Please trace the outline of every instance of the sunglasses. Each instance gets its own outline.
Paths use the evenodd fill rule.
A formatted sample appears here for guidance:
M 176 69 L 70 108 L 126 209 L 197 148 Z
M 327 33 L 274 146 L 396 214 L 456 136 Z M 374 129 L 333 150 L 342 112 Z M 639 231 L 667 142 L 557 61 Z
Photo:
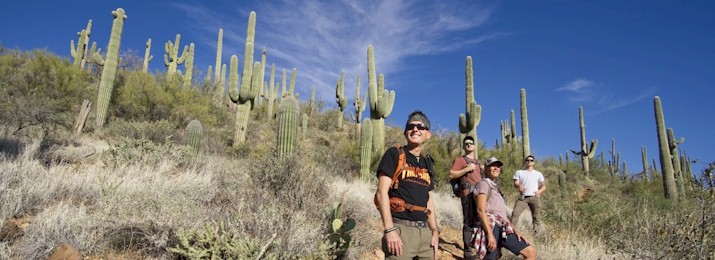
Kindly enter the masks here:
M 474 145 L 474 142 L 468 141 L 469 142 L 464 142 L 464 145 Z
M 405 128 L 407 130 L 411 130 L 416 127 L 419 130 L 429 130 L 429 128 L 428 127 L 421 124 L 407 124 Z
M 530 159 L 528 159 L 524 161 L 528 162 L 533 162 L 536 160 Z

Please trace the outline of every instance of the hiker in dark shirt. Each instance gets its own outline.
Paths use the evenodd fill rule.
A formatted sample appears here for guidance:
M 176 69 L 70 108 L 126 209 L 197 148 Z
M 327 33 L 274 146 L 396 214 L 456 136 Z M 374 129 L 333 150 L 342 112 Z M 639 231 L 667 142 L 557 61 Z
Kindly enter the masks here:
M 439 237 L 439 230 L 437 226 L 435 206 L 428 192 L 434 188 L 434 178 L 433 163 L 430 157 L 422 154 L 423 145 L 431 136 L 429 119 L 420 111 L 415 111 L 409 115 L 404 133 L 407 142 L 406 146 L 389 148 L 382 157 L 377 172 L 378 182 L 377 191 L 375 199 L 379 209 L 384 227 L 384 236 L 382 240 L 382 247 L 386 259 L 439 259 L 438 247 Z

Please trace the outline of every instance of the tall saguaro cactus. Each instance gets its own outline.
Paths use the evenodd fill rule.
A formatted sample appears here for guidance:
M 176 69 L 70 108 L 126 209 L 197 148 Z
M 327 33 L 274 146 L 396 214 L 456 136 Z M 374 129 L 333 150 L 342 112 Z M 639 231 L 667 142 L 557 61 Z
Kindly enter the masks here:
M 88 23 L 86 28 L 77 33 L 78 35 L 78 42 L 75 49 L 74 40 L 71 40 L 70 47 L 71 55 L 74 59 L 74 66 L 84 69 L 85 64 L 89 57 L 87 51 L 88 51 L 87 47 L 89 43 L 89 39 L 91 32 L 92 20 L 90 19 Z
M 353 104 L 355 109 L 355 116 L 354 114 L 353 119 L 359 126 L 362 121 L 362 115 L 365 109 L 366 105 L 366 99 L 367 97 L 361 99 L 360 96 L 360 77 L 361 76 L 357 75 L 356 82 L 356 91 Z M 355 136 L 360 136 L 361 128 L 362 127 L 356 127 L 356 132 L 357 132 Z
M 473 69 L 471 56 L 467 56 L 466 59 L 465 73 L 466 97 L 466 110 L 465 114 L 459 114 L 459 119 L 460 140 L 462 139 L 467 135 L 471 136 L 478 141 L 476 127 L 479 125 L 481 117 L 481 106 L 476 103 L 474 96 L 474 92 Z M 474 158 L 478 159 L 478 153 L 476 149 L 473 153 Z M 474 146 L 478 148 L 478 144 Z
M 153 60 L 153 55 L 150 55 L 151 45 L 151 38 L 149 38 L 146 43 L 146 47 L 145 52 L 143 63 L 143 72 L 147 73 L 148 71 L 148 65 L 151 60 Z
M 243 68 L 240 89 L 239 93 L 237 86 L 238 77 L 237 72 L 237 58 L 234 54 L 231 58 L 231 66 L 229 80 L 229 96 L 232 102 L 236 103 L 236 131 L 234 139 L 234 146 L 245 142 L 249 114 L 252 109 L 252 104 L 254 99 L 257 95 L 260 84 L 258 81 L 263 81 L 259 79 L 260 73 L 260 62 L 253 63 L 254 45 L 255 30 L 256 16 L 255 12 L 251 12 L 249 16 L 244 55 Z
M 215 70 L 214 76 L 215 80 L 214 85 L 219 85 L 217 84 L 222 83 L 219 79 L 221 75 L 219 74 L 221 73 L 219 69 L 221 67 L 222 63 L 222 50 L 223 34 L 223 30 L 224 29 L 220 28 L 218 34 L 217 46 L 216 61 L 215 66 L 216 72 Z M 207 73 L 211 73 L 210 71 Z
M 589 174 L 589 159 L 593 158 L 595 154 L 596 148 L 599 140 L 593 139 L 591 142 L 590 146 L 586 141 L 585 126 L 585 122 L 583 114 L 583 107 L 579 105 L 579 124 L 581 136 L 581 148 L 579 152 L 571 150 L 574 154 L 579 156 L 582 161 L 582 165 L 584 173 L 587 177 Z
M 373 129 L 371 119 L 367 118 L 361 125 L 360 148 L 361 149 L 360 164 L 361 168 L 360 169 L 361 177 L 364 181 L 371 177 L 370 172 L 371 161 L 372 155 L 372 144 L 373 140 L 372 133 Z
M 297 99 L 292 96 L 287 96 L 282 98 L 279 106 L 278 117 L 278 132 L 277 137 L 278 153 L 279 157 L 289 156 L 293 154 L 295 144 L 297 137 L 299 107 Z
M 127 17 L 124 10 L 121 7 L 111 13 L 114 17 L 110 39 L 107 50 L 107 58 L 104 62 L 103 68 L 101 76 L 99 89 L 98 93 L 97 104 L 96 125 L 98 129 L 103 127 L 106 121 L 107 114 L 111 97 L 112 90 L 117 70 L 119 58 L 119 52 L 124 21 Z
M 338 105 L 339 115 L 337 120 L 337 125 L 341 130 L 343 126 L 343 123 L 342 125 L 344 114 L 343 116 L 344 111 L 347 106 L 347 101 L 348 101 L 344 93 L 344 74 L 345 73 L 341 72 L 340 77 L 337 81 L 336 86 L 336 101 Z
M 643 171 L 643 175 L 645 180 L 649 180 L 648 173 L 648 163 L 647 150 L 645 146 L 641 146 L 641 152 Z
M 654 101 L 655 119 L 656 123 L 659 147 L 660 162 L 664 188 L 664 194 L 665 198 L 671 198 L 675 201 L 679 200 L 675 181 L 674 168 L 670 151 L 670 147 L 666 131 L 665 122 L 662 110 L 661 100 L 658 96 L 654 96 Z
M 164 63 L 168 70 L 167 75 L 171 78 L 173 77 L 177 70 L 178 65 L 183 64 L 186 57 L 185 55 L 188 51 L 189 46 L 185 46 L 183 51 L 181 55 L 179 56 L 180 41 L 181 35 L 177 34 L 174 42 L 168 41 L 165 44 Z
M 525 89 L 522 88 L 520 91 L 521 116 L 522 135 L 523 157 L 524 159 L 527 156 L 531 155 L 530 148 L 528 118 L 526 100 L 526 94 Z
M 529 117 L 526 111 L 526 89 L 522 88 L 520 92 L 521 108 L 521 144 L 523 148 L 523 159 L 527 156 L 531 155 L 531 146 L 529 143 Z
M 273 109 L 277 94 L 277 86 L 275 83 L 275 64 L 272 64 L 271 67 L 270 79 L 267 94 L 266 92 L 267 100 L 267 118 L 271 119 L 272 117 L 273 119 Z
M 188 53 L 185 53 L 186 56 L 185 61 L 185 72 L 183 76 L 181 76 L 181 77 L 183 81 L 183 89 L 186 90 L 190 89 L 192 81 L 193 73 L 194 52 L 195 46 L 192 42 L 189 46 Z
M 373 46 L 368 44 L 368 87 L 369 91 L 370 113 L 373 129 L 373 150 L 380 154 L 384 148 L 385 137 L 384 120 L 391 114 L 395 99 L 395 94 L 394 90 L 390 91 L 386 90 L 384 86 L 384 76 L 380 74 L 379 83 L 376 73 Z
M 685 188 L 684 183 L 685 183 L 683 171 L 682 171 L 680 158 L 677 146 L 683 142 L 684 142 L 684 138 L 682 137 L 676 140 L 674 133 L 672 128 L 667 128 L 668 140 L 670 152 L 672 158 L 674 173 L 676 180 L 676 185 L 677 183 L 679 197 L 684 198 L 685 194 Z

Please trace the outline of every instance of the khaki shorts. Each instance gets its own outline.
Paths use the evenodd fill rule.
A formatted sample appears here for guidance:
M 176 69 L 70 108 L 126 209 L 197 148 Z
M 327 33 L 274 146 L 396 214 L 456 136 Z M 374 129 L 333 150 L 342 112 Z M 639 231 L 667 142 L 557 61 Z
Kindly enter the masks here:
M 382 249 L 385 254 L 385 259 L 397 260 L 402 259 L 414 259 L 414 258 L 426 260 L 429 259 L 433 259 L 434 253 L 433 249 L 430 245 L 432 235 L 432 231 L 425 225 L 422 227 L 412 227 L 397 223 L 394 225 L 399 228 L 394 232 L 398 232 L 403 244 L 402 254 L 399 256 L 393 255 L 389 253 L 385 237 L 382 238 Z

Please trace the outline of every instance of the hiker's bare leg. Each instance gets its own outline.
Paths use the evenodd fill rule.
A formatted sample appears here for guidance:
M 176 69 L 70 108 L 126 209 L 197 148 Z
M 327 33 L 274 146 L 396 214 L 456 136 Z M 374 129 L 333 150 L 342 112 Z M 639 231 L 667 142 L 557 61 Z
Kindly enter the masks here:
M 537 252 L 535 247 L 533 246 L 529 246 L 520 251 L 520 256 L 521 254 L 524 258 L 526 260 L 536 259 L 537 256 Z

